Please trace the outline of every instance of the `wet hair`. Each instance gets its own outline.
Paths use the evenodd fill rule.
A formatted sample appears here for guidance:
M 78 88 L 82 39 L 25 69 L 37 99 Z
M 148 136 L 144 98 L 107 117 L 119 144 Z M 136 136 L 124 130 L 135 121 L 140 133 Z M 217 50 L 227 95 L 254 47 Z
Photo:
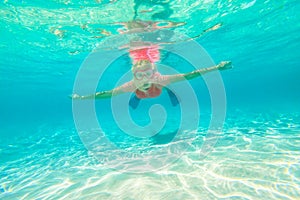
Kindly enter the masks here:
M 154 68 L 153 62 L 152 64 L 149 60 L 140 60 L 138 61 L 133 65 L 131 70 L 136 70 L 141 67 L 147 64 L 151 64 L 152 68 Z

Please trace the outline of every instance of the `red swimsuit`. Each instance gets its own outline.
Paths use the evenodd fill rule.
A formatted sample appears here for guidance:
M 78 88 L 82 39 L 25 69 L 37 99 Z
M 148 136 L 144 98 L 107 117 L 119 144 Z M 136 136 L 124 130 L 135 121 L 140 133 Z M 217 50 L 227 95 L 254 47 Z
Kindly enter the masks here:
M 138 89 L 135 92 L 137 97 L 141 99 L 144 98 L 152 98 L 156 97 L 160 95 L 162 91 L 162 89 L 158 87 L 154 84 L 152 84 L 150 88 L 145 92 Z

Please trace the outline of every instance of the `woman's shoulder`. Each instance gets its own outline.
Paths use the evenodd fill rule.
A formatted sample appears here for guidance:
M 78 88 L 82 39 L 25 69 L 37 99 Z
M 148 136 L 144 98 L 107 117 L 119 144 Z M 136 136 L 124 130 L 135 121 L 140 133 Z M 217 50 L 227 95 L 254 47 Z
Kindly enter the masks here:
M 163 75 L 158 72 L 155 72 L 154 76 L 155 82 L 156 84 L 163 85 L 163 86 L 169 84 L 170 80 L 169 82 L 169 75 Z

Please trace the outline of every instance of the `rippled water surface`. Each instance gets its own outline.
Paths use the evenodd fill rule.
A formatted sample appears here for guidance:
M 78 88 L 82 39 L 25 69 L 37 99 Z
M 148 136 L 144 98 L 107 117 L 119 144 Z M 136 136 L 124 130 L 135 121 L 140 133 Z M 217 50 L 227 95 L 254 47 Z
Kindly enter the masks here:
M 300 3 L 295 0 L 286 1 L 250 0 L 225 1 L 221 0 L 151 1 L 128 0 L 92 1 L 54 0 L 45 2 L 37 1 L 17 1 L 5 0 L 0 2 L 0 99 L 0 199 L 187 199 L 298 199 L 300 195 L 300 86 L 300 50 Z M 187 38 L 194 38 L 216 63 L 225 60 L 231 60 L 235 68 L 221 73 L 226 93 L 226 117 L 222 134 L 207 138 L 208 124 L 212 117 L 211 97 L 202 78 L 190 81 L 199 101 L 200 119 L 198 130 L 183 129 L 181 136 L 172 141 L 180 119 L 180 108 L 171 106 L 165 94 L 152 102 L 162 104 L 167 112 L 168 121 L 163 133 L 157 136 L 139 140 L 120 132 L 108 114 L 111 110 L 109 100 L 97 101 L 95 107 L 107 138 L 117 146 L 113 149 L 96 140 L 93 144 L 97 152 L 90 151 L 85 146 L 83 136 L 91 134 L 97 135 L 98 130 L 92 128 L 79 134 L 73 121 L 72 102 L 68 97 L 72 92 L 75 78 L 85 59 L 97 48 L 109 55 L 136 35 L 121 33 L 122 23 L 134 20 L 164 22 L 172 22 L 174 26 L 161 32 L 160 39 L 167 38 L 170 45 L 182 42 L 182 34 Z M 98 86 L 99 90 L 111 89 L 122 75 L 130 69 L 130 58 L 125 55 L 112 64 Z M 189 72 L 191 66 L 174 55 L 162 53 L 162 63 L 182 72 Z M 142 106 L 138 112 L 130 112 L 139 124 L 149 124 L 148 108 Z M 206 142 L 212 145 L 208 154 L 202 157 L 202 145 Z M 132 160 L 124 159 L 124 151 L 133 153 Z M 147 164 L 159 168 L 142 173 Z M 181 150 L 172 147 L 184 144 Z M 170 29 L 174 37 L 167 36 Z M 166 163 L 172 155 L 176 158 Z M 189 117 L 191 123 L 196 119 Z

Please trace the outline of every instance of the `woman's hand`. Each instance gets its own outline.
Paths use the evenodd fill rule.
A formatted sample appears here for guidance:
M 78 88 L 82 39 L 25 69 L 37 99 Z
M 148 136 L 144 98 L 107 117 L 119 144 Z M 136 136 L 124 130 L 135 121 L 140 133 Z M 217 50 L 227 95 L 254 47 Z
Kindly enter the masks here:
M 220 70 L 224 70 L 233 68 L 232 63 L 231 61 L 223 61 L 221 62 L 217 65 L 218 70 L 219 69 Z
M 73 94 L 69 96 L 71 99 L 76 100 L 81 100 L 82 98 L 83 97 L 77 94 Z

